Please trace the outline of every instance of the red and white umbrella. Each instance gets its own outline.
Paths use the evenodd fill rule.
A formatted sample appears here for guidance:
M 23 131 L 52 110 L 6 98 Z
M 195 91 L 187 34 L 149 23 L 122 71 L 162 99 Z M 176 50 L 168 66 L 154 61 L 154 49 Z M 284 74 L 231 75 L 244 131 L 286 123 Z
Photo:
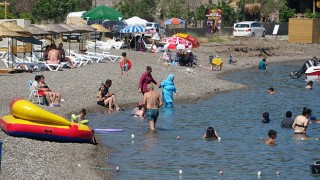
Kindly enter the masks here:
M 161 40 L 167 44 L 163 47 L 166 49 L 181 49 L 192 48 L 192 43 L 189 41 L 180 37 L 169 37 L 167 38 L 163 38 L 163 40 Z

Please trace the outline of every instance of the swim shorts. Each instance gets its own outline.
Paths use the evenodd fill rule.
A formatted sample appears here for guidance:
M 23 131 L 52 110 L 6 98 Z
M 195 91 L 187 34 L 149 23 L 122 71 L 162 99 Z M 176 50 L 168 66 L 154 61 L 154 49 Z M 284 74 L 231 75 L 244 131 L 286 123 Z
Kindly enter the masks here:
M 43 96 L 45 95 L 45 91 L 38 91 L 38 95 Z
M 121 69 L 123 71 L 128 71 L 128 64 L 124 64 Z
M 147 109 L 146 112 L 146 117 L 148 121 L 152 121 L 156 122 L 159 115 L 159 110 L 157 109 Z

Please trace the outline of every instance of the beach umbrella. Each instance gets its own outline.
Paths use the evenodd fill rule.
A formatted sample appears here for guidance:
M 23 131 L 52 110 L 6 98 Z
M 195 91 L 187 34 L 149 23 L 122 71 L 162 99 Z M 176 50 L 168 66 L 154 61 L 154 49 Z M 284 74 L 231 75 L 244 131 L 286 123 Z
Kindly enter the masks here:
M 189 41 L 180 37 L 167 37 L 169 38 L 164 38 L 163 37 L 162 42 L 167 43 L 164 46 L 165 49 L 181 49 L 192 48 L 192 43 Z
M 182 20 L 178 18 L 170 18 L 172 19 L 168 19 L 163 23 L 166 25 L 174 25 L 185 24 L 185 20 Z
M 185 24 L 185 20 L 182 20 L 178 18 L 170 18 L 172 19 L 168 19 L 165 21 L 164 22 L 165 25 L 174 25 L 174 34 L 175 32 L 175 25 L 184 24 Z
M 71 37 L 71 33 L 73 33 L 77 32 L 77 29 L 69 24 L 58 24 L 59 26 L 68 30 L 69 37 L 70 35 Z M 71 43 L 69 39 L 69 57 L 70 55 Z
M 196 48 L 200 46 L 200 44 L 197 39 L 187 34 L 181 33 L 176 33 L 178 34 L 174 34 L 173 37 L 180 37 L 189 41 L 192 43 L 192 48 Z
M 130 26 L 134 25 L 137 26 L 146 26 L 147 21 L 144 19 L 140 18 L 136 16 L 134 16 L 130 18 L 125 20 L 126 23 Z
M 96 40 L 97 40 L 96 36 L 97 34 L 96 33 L 98 32 L 102 33 L 107 32 L 111 32 L 109 30 L 100 24 L 92 24 L 91 27 L 93 27 L 95 29 L 95 54 L 96 52 Z
M 68 30 L 62 27 L 57 24 L 39 24 L 41 25 L 36 25 L 36 26 L 41 28 L 51 33 L 51 44 L 53 40 L 53 39 L 52 35 L 55 34 L 67 33 L 68 31 Z
M 47 31 L 46 31 L 43 29 L 33 24 L 30 25 L 24 29 L 27 31 L 31 34 L 35 36 L 48 35 L 51 33 Z
M 123 19 L 123 15 L 119 12 L 116 10 L 111 8 L 104 5 L 101 5 L 91 10 L 84 13 L 83 13 L 81 17 L 84 19 L 91 20 L 104 20 L 106 19 L 114 21 L 120 21 Z
M 0 37 L 3 38 L 11 38 L 22 37 L 23 35 L 11 30 L 4 26 L 0 24 Z M 9 40 L 8 42 L 8 55 L 9 53 Z M 9 63 L 9 55 L 8 57 L 8 65 Z
M 127 26 L 127 27 L 120 30 L 121 33 L 129 33 L 144 32 L 145 30 L 146 29 L 142 26 Z

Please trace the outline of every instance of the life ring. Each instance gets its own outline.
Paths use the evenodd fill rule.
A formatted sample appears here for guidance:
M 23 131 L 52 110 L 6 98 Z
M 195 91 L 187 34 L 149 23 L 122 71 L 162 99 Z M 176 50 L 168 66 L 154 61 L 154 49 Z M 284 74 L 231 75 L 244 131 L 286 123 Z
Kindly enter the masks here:
M 127 59 L 128 68 L 128 72 L 131 68 L 132 66 L 132 64 L 131 60 Z M 122 69 L 123 65 L 123 61 L 120 61 L 120 69 Z

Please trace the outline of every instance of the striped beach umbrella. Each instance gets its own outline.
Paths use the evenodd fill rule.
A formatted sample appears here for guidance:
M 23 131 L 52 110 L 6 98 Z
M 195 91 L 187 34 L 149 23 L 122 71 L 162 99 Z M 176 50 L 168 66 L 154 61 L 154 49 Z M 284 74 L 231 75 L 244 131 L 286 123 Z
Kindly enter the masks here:
M 122 33 L 131 33 L 140 32 L 144 32 L 145 30 L 146 29 L 142 26 L 129 26 L 119 31 Z

